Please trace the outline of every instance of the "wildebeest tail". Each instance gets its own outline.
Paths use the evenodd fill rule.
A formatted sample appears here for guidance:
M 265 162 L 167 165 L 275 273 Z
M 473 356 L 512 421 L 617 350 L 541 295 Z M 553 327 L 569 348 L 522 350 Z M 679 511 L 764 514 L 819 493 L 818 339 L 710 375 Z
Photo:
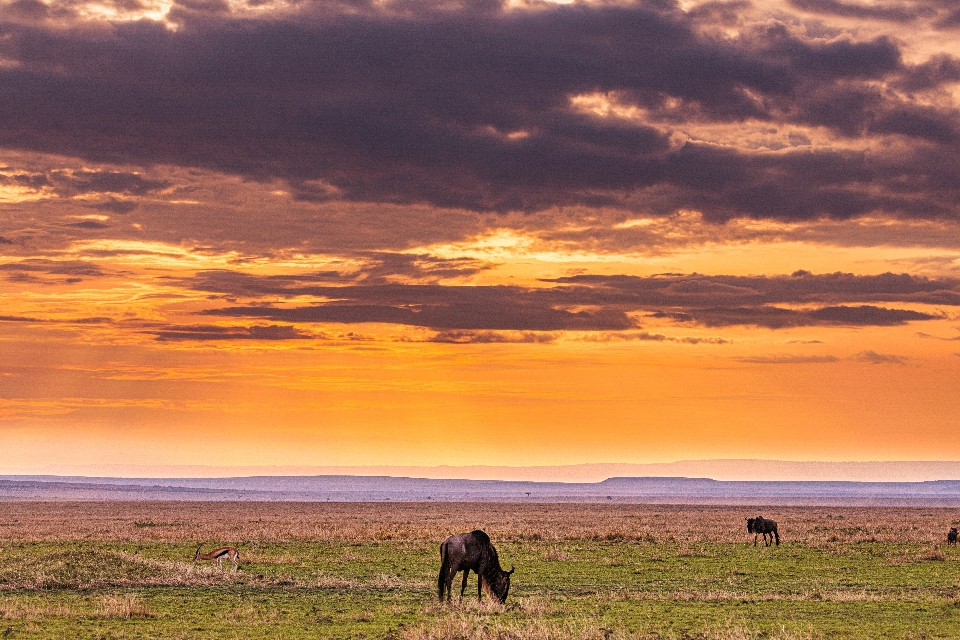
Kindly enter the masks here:
M 440 545 L 441 565 L 438 577 L 438 597 L 441 602 L 443 601 L 445 583 L 447 574 L 449 569 L 449 560 L 445 542 Z

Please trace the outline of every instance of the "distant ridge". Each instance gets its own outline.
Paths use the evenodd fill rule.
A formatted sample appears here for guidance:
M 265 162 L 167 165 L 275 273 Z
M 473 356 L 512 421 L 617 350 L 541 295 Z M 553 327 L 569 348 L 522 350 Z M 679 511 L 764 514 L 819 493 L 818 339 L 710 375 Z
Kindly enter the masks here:
M 913 482 L 789 481 L 723 481 L 706 478 L 648 477 L 615 477 L 592 483 L 573 483 L 491 480 L 442 479 L 378 476 L 321 475 L 317 476 L 266 476 L 223 478 L 100 478 L 58 476 L 0 476 L 0 501 L 23 500 L 231 501 L 442 501 L 561 502 L 615 502 L 692 504 L 807 505 L 960 506 L 960 480 L 944 480 Z
M 871 461 L 863 462 L 795 461 L 740 459 L 718 459 L 639 464 L 625 463 L 595 463 L 543 466 L 267 466 L 140 465 L 66 465 L 37 469 L 0 468 L 1 474 L 145 478 L 197 478 L 259 476 L 385 476 L 441 479 L 498 480 L 549 482 L 599 482 L 610 477 L 699 477 L 730 481 L 745 480 L 906 482 L 960 479 L 960 461 Z

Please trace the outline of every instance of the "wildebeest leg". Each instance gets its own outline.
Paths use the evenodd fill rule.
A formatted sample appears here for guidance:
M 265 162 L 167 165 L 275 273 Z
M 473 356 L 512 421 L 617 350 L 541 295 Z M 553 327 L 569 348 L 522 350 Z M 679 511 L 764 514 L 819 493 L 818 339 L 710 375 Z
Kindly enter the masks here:
M 460 601 L 462 601 L 463 596 L 467 583 L 470 570 L 469 568 L 465 568 L 463 572 L 463 577 L 461 590 L 460 595 Z
M 482 602 L 482 588 L 483 578 L 482 574 L 478 574 L 478 602 Z
M 758 536 L 760 534 L 755 533 L 755 538 L 754 545 L 756 548 L 757 544 Z
M 447 597 L 447 601 L 450 602 L 452 599 L 452 585 L 456 572 L 456 567 L 449 567 L 447 575 L 445 577 L 445 585 Z

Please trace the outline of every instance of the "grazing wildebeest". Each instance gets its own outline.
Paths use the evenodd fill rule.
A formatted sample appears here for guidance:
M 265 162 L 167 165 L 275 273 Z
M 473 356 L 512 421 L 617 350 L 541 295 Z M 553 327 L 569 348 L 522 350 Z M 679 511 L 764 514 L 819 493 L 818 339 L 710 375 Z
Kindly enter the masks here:
M 758 536 L 762 534 L 766 546 L 770 546 L 775 536 L 777 547 L 781 543 L 778 532 L 777 523 L 770 519 L 766 519 L 761 516 L 754 518 L 747 518 L 747 531 L 755 535 L 754 545 L 756 546 Z
M 958 531 L 956 527 L 952 527 L 948 533 L 947 540 L 948 544 L 952 545 L 957 544 L 958 538 Z
M 451 599 L 453 578 L 458 571 L 463 571 L 463 578 L 460 595 L 461 602 L 467 583 L 468 575 L 472 569 L 478 576 L 478 601 L 485 587 L 490 596 L 502 603 L 506 600 L 510 585 L 510 577 L 514 570 L 504 571 L 500 566 L 498 555 L 487 534 L 479 529 L 468 533 L 450 536 L 440 546 L 441 566 L 438 578 L 438 596 L 442 603 L 446 591 L 447 601 Z

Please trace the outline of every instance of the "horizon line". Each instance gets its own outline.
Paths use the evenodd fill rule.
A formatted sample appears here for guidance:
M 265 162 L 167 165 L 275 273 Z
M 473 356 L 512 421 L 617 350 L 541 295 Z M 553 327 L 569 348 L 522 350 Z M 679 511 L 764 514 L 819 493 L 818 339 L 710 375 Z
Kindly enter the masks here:
M 716 480 L 740 480 L 905 482 L 960 479 L 960 460 L 787 460 L 756 458 L 712 458 L 645 463 L 613 462 L 592 462 L 546 465 L 291 465 L 103 464 L 47 465 L 29 468 L 0 467 L 1 476 L 43 476 L 130 479 L 216 478 L 270 476 L 327 476 L 332 475 L 410 477 L 429 479 L 472 480 L 503 480 L 557 482 L 597 482 L 613 477 L 669 477 L 706 478 Z

